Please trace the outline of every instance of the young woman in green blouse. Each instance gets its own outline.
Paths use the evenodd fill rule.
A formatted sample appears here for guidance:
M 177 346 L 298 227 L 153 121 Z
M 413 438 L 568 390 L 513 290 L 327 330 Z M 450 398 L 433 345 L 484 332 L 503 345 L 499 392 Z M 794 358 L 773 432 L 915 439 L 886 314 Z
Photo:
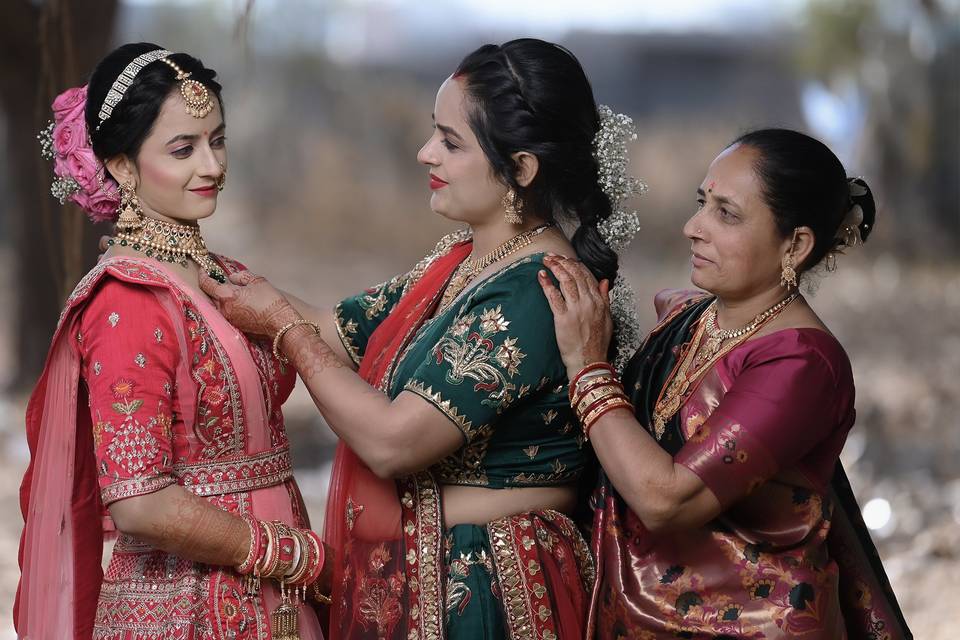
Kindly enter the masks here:
M 417 155 L 429 174 L 432 210 L 469 228 L 442 239 L 435 250 L 409 272 L 339 303 L 332 311 L 318 311 L 251 274 L 240 274 L 223 286 L 209 280 L 204 286 L 233 324 L 248 332 L 269 336 L 299 372 L 323 416 L 340 438 L 328 503 L 326 541 L 337 550 L 329 636 L 333 638 L 583 638 L 588 591 L 595 573 L 586 543 L 568 516 L 576 500 L 575 484 L 591 457 L 567 399 L 568 378 L 555 340 L 552 313 L 536 279 L 545 253 L 576 254 L 599 279 L 614 279 L 617 256 L 603 241 L 596 225 L 611 214 L 612 204 L 601 188 L 593 146 L 601 121 L 589 82 L 576 58 L 561 46 L 525 38 L 479 49 L 467 56 L 437 92 L 433 133 Z M 569 242 L 557 224 L 560 220 L 580 224 Z

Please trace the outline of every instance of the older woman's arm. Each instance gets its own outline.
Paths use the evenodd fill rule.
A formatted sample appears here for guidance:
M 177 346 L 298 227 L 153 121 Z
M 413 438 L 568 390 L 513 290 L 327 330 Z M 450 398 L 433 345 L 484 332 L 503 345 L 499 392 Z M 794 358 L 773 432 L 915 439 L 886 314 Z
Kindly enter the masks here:
M 591 428 L 591 442 L 605 472 L 626 502 L 650 531 L 661 531 L 699 526 L 720 514 L 720 503 L 709 488 L 690 470 L 674 461 L 671 455 L 661 448 L 654 439 L 629 411 L 620 408 L 603 415 Z M 599 284 L 580 262 L 558 258 L 546 258 L 545 262 L 559 282 L 560 288 L 556 287 L 544 271 L 540 273 L 539 280 L 554 314 L 558 343 L 571 380 L 587 364 L 605 360 L 612 333 L 606 281 Z

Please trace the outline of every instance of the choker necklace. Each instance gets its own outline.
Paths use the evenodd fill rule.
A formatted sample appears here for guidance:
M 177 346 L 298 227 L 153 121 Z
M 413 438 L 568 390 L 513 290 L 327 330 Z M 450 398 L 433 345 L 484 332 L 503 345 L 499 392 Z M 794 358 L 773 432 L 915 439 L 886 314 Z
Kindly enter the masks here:
M 453 273 L 441 299 L 436 315 L 442 313 L 479 273 L 497 261 L 532 243 L 535 238 L 554 225 L 546 223 L 512 237 L 488 253 L 478 259 L 468 258 L 463 261 Z
M 108 245 L 128 246 L 133 249 L 161 262 L 176 263 L 185 268 L 188 264 L 188 259 L 192 260 L 212 278 L 221 283 L 226 283 L 226 275 L 224 271 L 209 254 L 202 237 L 198 226 L 191 226 L 144 217 L 142 225 L 138 228 L 127 231 L 118 230 L 115 236 L 108 240 Z

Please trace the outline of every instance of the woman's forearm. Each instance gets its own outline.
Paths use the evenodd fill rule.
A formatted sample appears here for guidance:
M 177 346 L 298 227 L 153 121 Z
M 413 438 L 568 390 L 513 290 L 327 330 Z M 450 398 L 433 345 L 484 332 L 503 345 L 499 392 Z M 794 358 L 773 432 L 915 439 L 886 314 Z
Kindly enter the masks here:
M 392 477 L 421 469 L 462 445 L 462 438 L 444 415 L 417 397 L 411 402 L 402 402 L 402 397 L 392 400 L 372 387 L 344 363 L 324 340 L 308 327 L 295 327 L 284 336 L 281 347 L 299 373 L 308 391 L 330 427 L 374 472 L 383 477 Z
M 182 558 L 207 564 L 231 566 L 239 565 L 245 559 L 250 547 L 249 529 L 244 520 L 215 506 L 206 500 L 194 495 L 177 484 L 153 493 L 115 502 L 108 508 L 118 530 L 150 543 L 159 549 Z
M 320 327 L 321 335 L 326 343 L 330 346 L 338 358 L 352 368 L 354 367 L 353 362 L 339 338 L 334 312 L 331 308 L 325 307 L 318 308 L 311 305 L 293 294 L 283 291 L 283 295 L 300 317 L 313 323 Z
M 670 454 L 665 451 L 629 411 L 621 409 L 609 412 L 594 423 L 590 431 L 590 440 L 606 475 L 628 505 L 650 531 L 661 531 L 698 526 L 719 514 L 719 505 L 713 495 L 694 474 L 681 465 L 676 464 Z

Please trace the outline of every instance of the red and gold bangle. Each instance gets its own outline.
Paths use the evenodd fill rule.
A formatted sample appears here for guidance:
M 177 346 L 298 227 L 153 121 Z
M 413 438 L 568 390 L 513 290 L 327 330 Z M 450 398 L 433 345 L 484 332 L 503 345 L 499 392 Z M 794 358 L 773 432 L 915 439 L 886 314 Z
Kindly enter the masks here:
M 595 408 L 582 422 L 584 436 L 586 440 L 589 440 L 591 430 L 602 416 L 616 409 L 623 408 L 633 412 L 633 406 L 625 396 L 616 396 L 606 403 Z
M 587 394 L 597 388 L 608 385 L 614 385 L 621 386 L 617 378 L 606 375 L 598 376 L 589 380 L 581 382 L 582 388 L 578 388 L 578 390 L 571 401 L 571 406 L 576 406 L 583 398 Z
M 596 411 L 614 402 L 630 402 L 623 393 L 613 393 L 603 397 L 589 405 L 586 410 L 578 414 L 578 418 L 582 426 L 591 422 Z
M 577 403 L 574 407 L 575 413 L 579 416 L 585 416 L 589 411 L 589 407 L 598 401 L 613 395 L 624 395 L 623 387 L 618 383 L 607 383 L 592 387 L 591 390 L 579 397 Z
M 263 520 L 261 523 L 267 541 L 263 555 L 260 562 L 257 567 L 257 575 L 263 577 L 273 577 L 277 570 L 280 560 L 279 540 L 280 538 L 279 532 L 275 523 Z
M 287 576 L 285 581 L 288 585 L 295 586 L 305 585 L 308 582 L 304 579 L 308 574 L 312 564 L 313 551 L 304 530 L 291 527 L 290 532 L 296 540 L 299 550 L 299 556 L 297 564 L 293 568 L 292 572 Z
M 570 382 L 569 387 L 569 395 L 571 404 L 578 385 L 585 375 L 589 374 L 594 371 L 604 370 L 614 377 L 616 376 L 616 371 L 610 363 L 604 362 L 596 362 L 587 365 L 580 370 L 573 378 Z
M 250 545 L 247 556 L 241 564 L 236 567 L 236 571 L 241 575 L 247 575 L 253 571 L 263 551 L 260 522 L 249 514 L 242 514 L 242 518 L 248 526 L 250 537 Z
M 314 584 L 322 572 L 325 562 L 325 550 L 322 542 L 316 533 L 309 529 L 304 531 L 304 533 L 308 540 L 311 548 L 311 564 L 305 580 L 305 584 Z
M 278 561 L 276 567 L 268 575 L 275 578 L 284 578 L 290 574 L 296 560 L 297 542 L 293 535 L 289 526 L 279 521 L 273 521 L 278 531 Z

